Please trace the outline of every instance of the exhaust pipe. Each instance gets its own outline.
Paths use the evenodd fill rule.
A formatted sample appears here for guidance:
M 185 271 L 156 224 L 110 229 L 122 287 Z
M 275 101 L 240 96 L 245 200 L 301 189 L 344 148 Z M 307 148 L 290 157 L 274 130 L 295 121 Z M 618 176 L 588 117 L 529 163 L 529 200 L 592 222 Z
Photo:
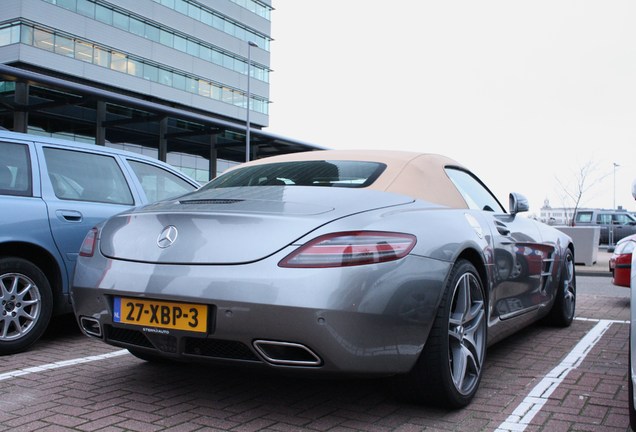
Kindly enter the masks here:
M 265 360 L 273 364 L 279 365 L 296 366 L 319 366 L 323 363 L 320 357 L 307 347 L 301 344 L 286 342 L 262 340 L 256 340 L 253 343 L 255 349 Z
M 83 331 L 89 335 L 101 338 L 102 336 L 102 330 L 98 320 L 93 318 L 85 317 L 80 317 L 80 326 Z

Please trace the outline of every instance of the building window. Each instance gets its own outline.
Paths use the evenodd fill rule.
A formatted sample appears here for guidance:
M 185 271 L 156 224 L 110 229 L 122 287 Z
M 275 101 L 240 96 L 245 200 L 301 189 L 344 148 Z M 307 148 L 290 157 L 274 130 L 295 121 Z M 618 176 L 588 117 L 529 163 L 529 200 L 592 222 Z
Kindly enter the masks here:
M 174 43 L 173 48 L 182 52 L 186 52 L 187 50 L 187 42 L 186 38 L 183 37 L 175 34 L 174 39 Z
M 172 86 L 180 90 L 186 90 L 186 77 L 182 75 L 178 74 L 173 74 L 173 82 Z
M 211 97 L 211 84 L 203 80 L 199 80 L 198 83 L 198 94 L 205 97 Z
M 55 53 L 63 55 L 69 57 L 74 57 L 74 41 L 70 38 L 56 34 L 55 39 Z
M 162 84 L 169 86 L 172 86 L 172 72 L 160 69 L 159 70 L 159 77 L 158 81 L 161 85 Z
M 197 3 L 189 0 L 174 0 L 174 7 L 164 0 L 152 0 L 175 11 L 226 33 L 230 35 L 241 39 L 246 42 L 251 40 L 258 44 L 261 48 L 269 51 L 270 47 L 270 39 L 261 34 L 236 23 Z M 253 12 L 257 10 L 262 11 L 254 5 Z M 270 20 L 268 12 L 266 19 Z M 210 14 L 212 19 L 210 24 Z
M 129 17 L 121 12 L 115 11 L 113 13 L 113 25 L 116 27 L 121 29 L 125 31 L 128 31 L 129 27 Z
M 94 55 L 94 64 L 104 67 L 110 67 L 110 51 L 103 49 L 99 47 L 95 46 L 93 51 Z
M 108 25 L 113 25 L 113 10 L 109 8 L 103 6 L 99 4 L 96 5 L 95 19 Z
M 77 12 L 85 16 L 86 16 L 94 19 L 96 6 L 94 2 L 86 0 L 78 0 L 77 7 Z
M 76 0 L 56 0 L 56 4 L 64 8 L 69 9 L 75 10 L 77 5 L 77 4 Z
M 93 48 L 92 44 L 80 41 L 75 41 L 75 58 L 79 60 L 91 63 L 93 62 Z
M 152 40 L 202 59 L 244 74 L 247 67 L 246 59 L 238 58 L 202 41 L 198 41 L 178 34 L 168 29 L 163 29 L 139 16 L 133 16 L 105 3 L 103 4 L 98 0 L 83 0 L 67 2 L 61 2 L 57 0 L 42 0 L 48 3 L 55 4 L 69 10 L 142 37 Z M 256 33 L 252 33 L 228 20 L 208 12 L 211 18 L 210 22 L 206 24 L 245 40 L 253 40 L 263 49 L 269 50 L 268 40 Z M 183 14 L 205 23 L 203 17 L 203 6 L 184 0 L 179 0 L 178 5 Z M 252 69 L 257 70 L 253 78 L 269 83 L 269 69 L 257 64 L 252 64 Z M 176 11 L 175 2 L 167 3 L 163 1 L 153 0 Z M 216 54 L 211 56 L 210 51 Z
M 54 51 L 54 36 L 52 32 L 47 31 L 35 28 L 34 33 L 34 45 L 35 47 L 49 51 Z
M 153 41 L 158 41 L 160 38 L 160 30 L 158 27 L 151 25 L 146 25 L 145 28 L 145 37 Z
M 39 48 L 89 63 L 91 62 L 96 65 L 172 87 L 193 94 L 199 95 L 244 108 L 246 107 L 245 93 L 240 90 L 213 83 L 201 78 L 177 71 L 162 68 L 143 59 L 119 52 L 84 41 L 31 24 L 23 23 L 16 23 L 10 26 L 0 29 L 0 46 L 8 44 L 14 39 L 22 38 L 20 42 Z M 250 110 L 268 115 L 268 101 L 256 95 L 252 95 Z
M 144 22 L 138 19 L 134 18 L 131 17 L 129 22 L 130 28 L 130 32 L 139 36 L 145 37 L 145 28 L 146 26 Z
M 162 29 L 161 31 L 160 29 L 160 35 L 159 42 L 165 46 L 174 47 L 174 35 L 171 33 L 167 31 Z
M 19 36 L 19 29 L 14 26 L 5 27 L 0 29 L 0 46 L 3 46 L 19 42 L 19 39 L 15 36 Z M 14 30 L 18 30 L 17 32 Z
M 252 0 L 231 0 L 231 1 L 248 10 L 268 20 L 272 19 L 271 18 L 271 7 L 262 3 L 258 1 Z
M 143 76 L 143 63 L 134 59 L 128 59 L 127 69 L 127 73 L 134 76 L 141 77 Z
M 32 27 L 28 26 L 17 26 L 15 27 L 20 27 L 20 42 L 29 45 L 34 45 L 33 38 L 33 33 L 34 31 Z
M 116 52 L 111 52 L 111 61 L 110 68 L 117 71 L 127 73 L 127 59 L 125 54 Z
M 175 4 L 174 9 L 175 10 L 180 13 L 187 15 L 188 9 L 188 4 L 186 1 L 182 0 L 175 0 Z
M 154 82 L 158 82 L 159 80 L 159 71 L 157 67 L 153 65 L 148 64 L 144 64 L 143 67 L 143 78 Z

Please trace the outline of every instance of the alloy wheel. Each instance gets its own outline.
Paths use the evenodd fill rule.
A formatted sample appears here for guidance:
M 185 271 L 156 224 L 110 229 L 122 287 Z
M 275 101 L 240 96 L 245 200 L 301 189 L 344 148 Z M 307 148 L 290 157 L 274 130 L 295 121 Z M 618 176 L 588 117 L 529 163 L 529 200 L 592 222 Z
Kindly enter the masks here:
M 486 320 L 484 296 L 477 278 L 471 273 L 465 273 L 459 279 L 454 289 L 448 327 L 449 347 L 449 366 L 454 385 L 458 392 L 464 395 L 471 393 L 479 382 L 486 345 Z
M 39 290 L 35 283 L 23 274 L 13 273 L 8 273 L 0 276 L 0 341 L 12 341 L 25 336 L 34 326 L 39 318 L 41 311 L 41 298 Z

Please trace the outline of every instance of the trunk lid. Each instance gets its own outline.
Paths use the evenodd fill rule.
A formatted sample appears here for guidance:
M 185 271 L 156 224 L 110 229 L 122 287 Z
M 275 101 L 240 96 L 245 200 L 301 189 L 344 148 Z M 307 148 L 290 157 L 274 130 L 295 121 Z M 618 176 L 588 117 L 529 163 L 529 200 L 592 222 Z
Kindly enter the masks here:
M 177 200 L 162 202 L 120 214 L 108 220 L 101 231 L 100 250 L 105 256 L 116 259 L 154 263 L 179 264 L 236 264 L 256 261 L 275 253 L 318 227 L 336 219 L 365 211 L 410 203 L 414 200 L 409 197 L 366 189 L 356 189 L 294 186 L 262 186 L 203 190 L 186 195 Z

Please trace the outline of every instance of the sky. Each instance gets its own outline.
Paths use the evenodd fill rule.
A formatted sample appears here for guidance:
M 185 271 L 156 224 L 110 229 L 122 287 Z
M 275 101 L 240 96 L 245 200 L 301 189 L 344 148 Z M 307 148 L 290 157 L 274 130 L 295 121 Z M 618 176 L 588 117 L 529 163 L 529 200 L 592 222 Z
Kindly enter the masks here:
M 616 205 L 636 212 L 636 203 L 630 193 L 636 174 L 636 2 L 632 0 L 536 0 L 528 1 L 506 0 L 396 0 L 388 1 L 366 0 L 273 0 L 270 89 L 270 124 L 266 131 L 323 147 L 335 149 L 390 149 L 444 154 L 472 170 L 507 207 L 509 192 L 525 194 L 530 203 L 530 213 L 538 215 L 546 198 L 552 207 L 574 206 L 574 201 L 567 196 L 579 194 L 578 182 L 585 181 L 579 207 L 611 208 Z

